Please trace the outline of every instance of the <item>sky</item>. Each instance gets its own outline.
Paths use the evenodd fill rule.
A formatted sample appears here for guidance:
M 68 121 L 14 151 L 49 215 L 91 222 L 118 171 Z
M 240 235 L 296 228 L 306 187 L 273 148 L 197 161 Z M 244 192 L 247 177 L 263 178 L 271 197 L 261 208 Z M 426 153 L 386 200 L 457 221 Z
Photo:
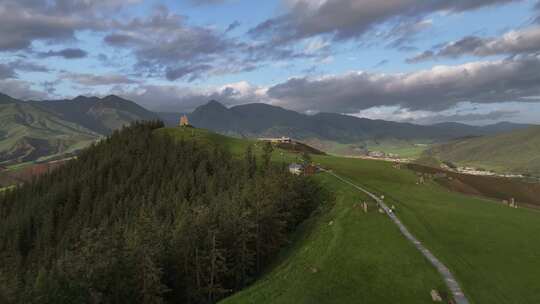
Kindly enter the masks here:
M 153 111 L 170 112 L 189 112 L 212 99 L 229 106 L 258 102 L 267 103 L 308 114 L 323 112 L 343 113 L 360 117 L 426 124 L 452 121 L 480 125 L 505 121 L 540 124 L 540 1 L 536 0 L 179 0 L 171 1 L 113 0 L 0 0 L 0 92 L 25 100 L 44 100 L 115 94 L 134 101 Z

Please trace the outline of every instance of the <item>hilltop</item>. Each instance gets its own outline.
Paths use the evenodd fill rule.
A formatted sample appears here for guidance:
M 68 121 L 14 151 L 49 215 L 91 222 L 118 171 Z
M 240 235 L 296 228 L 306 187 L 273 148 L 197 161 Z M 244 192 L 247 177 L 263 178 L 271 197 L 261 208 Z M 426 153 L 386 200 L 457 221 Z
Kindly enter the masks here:
M 462 166 L 471 166 L 506 173 L 511 173 L 540 175 L 540 126 L 535 126 L 524 129 L 522 129 L 495 135 L 462 139 L 448 143 L 437 145 L 426 151 L 425 156 Z

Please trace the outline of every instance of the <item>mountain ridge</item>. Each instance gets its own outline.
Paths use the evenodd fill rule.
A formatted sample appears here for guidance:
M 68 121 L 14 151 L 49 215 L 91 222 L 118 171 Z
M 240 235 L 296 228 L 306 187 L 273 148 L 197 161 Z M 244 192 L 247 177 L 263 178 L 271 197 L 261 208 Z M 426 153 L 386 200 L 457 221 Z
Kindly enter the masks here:
M 411 123 L 367 119 L 336 113 L 320 113 L 313 115 L 308 115 L 267 104 L 254 103 L 236 106 L 228 108 L 214 100 L 195 109 L 189 116 L 191 122 L 195 125 L 225 134 L 235 134 L 241 136 L 276 136 L 280 135 L 293 137 L 301 140 L 316 137 L 320 139 L 337 141 L 343 143 L 389 138 L 404 140 L 427 139 L 437 141 L 446 141 L 456 138 L 471 136 L 483 136 L 505 131 L 525 128 L 530 126 L 505 122 L 486 126 L 474 126 L 458 123 L 445 123 L 428 126 Z
M 79 96 L 73 99 L 41 101 L 22 101 L 0 93 L 0 155 L 0 162 L 14 163 L 38 160 L 76 152 L 101 137 L 110 134 L 115 130 L 136 120 L 157 120 L 158 116 L 133 102 L 114 95 L 110 95 L 102 98 Z

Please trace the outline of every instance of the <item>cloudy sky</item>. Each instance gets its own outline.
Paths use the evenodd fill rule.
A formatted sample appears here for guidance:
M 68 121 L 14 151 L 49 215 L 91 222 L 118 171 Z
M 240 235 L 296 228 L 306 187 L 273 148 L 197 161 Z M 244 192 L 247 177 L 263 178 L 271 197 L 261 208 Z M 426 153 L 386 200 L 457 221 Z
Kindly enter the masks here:
M 70 98 L 79 95 L 100 95 L 115 94 L 131 99 L 152 110 L 187 112 L 213 98 L 229 106 L 246 103 L 265 102 L 306 113 L 335 112 L 371 118 L 413 122 L 425 124 L 448 121 L 482 124 L 504 121 L 540 123 L 540 2 L 536 0 L 185 0 L 157 1 L 129 0 L 0 0 L 0 91 L 18 98 L 31 100 Z

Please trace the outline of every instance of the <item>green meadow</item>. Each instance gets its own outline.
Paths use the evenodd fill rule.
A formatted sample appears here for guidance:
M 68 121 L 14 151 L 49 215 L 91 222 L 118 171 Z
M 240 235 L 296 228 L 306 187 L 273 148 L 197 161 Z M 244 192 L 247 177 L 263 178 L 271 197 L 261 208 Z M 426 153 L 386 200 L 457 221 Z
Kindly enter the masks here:
M 432 302 L 429 292 L 433 289 L 445 290 L 444 284 L 435 270 L 412 245 L 408 243 L 389 219 L 375 211 L 373 207 L 366 215 L 356 204 L 366 199 L 361 193 L 323 172 L 314 177 L 335 194 L 335 203 L 323 207 L 298 229 L 290 245 L 260 279 L 251 286 L 227 299 L 222 303 L 428 303 Z M 454 274 L 472 303 L 540 303 L 540 212 L 528 209 L 511 209 L 496 202 L 451 192 L 433 182 L 417 186 L 415 173 L 406 169 L 397 169 L 387 162 L 344 158 L 332 156 L 313 156 L 314 162 L 378 194 L 384 194 L 386 203 L 397 206 L 397 214 L 404 223 Z M 158 131 L 180 137 L 214 141 L 227 146 L 233 154 L 241 154 L 246 147 L 255 142 L 230 138 L 205 131 L 176 128 Z M 298 156 L 285 151 L 275 150 L 274 161 L 287 163 L 295 160 Z
M 433 289 L 445 290 L 444 284 L 437 273 L 415 248 L 402 237 L 399 231 L 389 219 L 377 212 L 375 207 L 372 203 L 367 214 L 360 208 L 360 201 L 370 201 L 353 188 L 326 174 L 322 174 L 317 177 L 325 187 L 334 191 L 336 198 L 334 204 L 323 207 L 320 213 L 315 215 L 297 231 L 290 247 L 285 250 L 271 269 L 251 287 L 227 299 L 222 303 L 432 303 L 430 292 Z
M 472 303 L 540 303 L 540 233 L 540 212 L 529 209 L 511 209 L 493 201 L 475 198 L 451 192 L 434 183 L 423 185 L 416 185 L 417 176 L 411 171 L 393 168 L 391 163 L 364 160 L 329 157 L 315 157 L 316 160 L 337 173 L 377 193 L 385 195 L 387 203 L 395 205 L 399 217 L 412 232 L 441 260 L 448 266 L 457 278 Z

